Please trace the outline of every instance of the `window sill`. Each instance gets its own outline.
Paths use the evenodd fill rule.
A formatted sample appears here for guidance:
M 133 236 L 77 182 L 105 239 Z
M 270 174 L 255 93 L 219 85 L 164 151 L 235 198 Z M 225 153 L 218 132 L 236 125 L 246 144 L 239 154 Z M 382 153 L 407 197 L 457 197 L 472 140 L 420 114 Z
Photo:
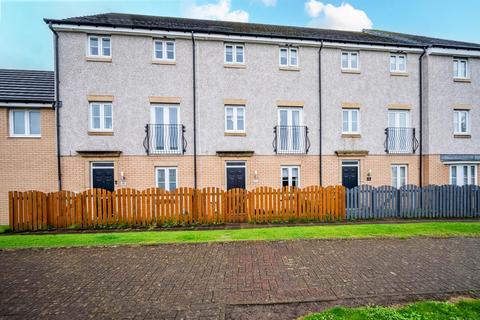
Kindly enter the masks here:
M 110 57 L 95 57 L 87 56 L 86 59 L 86 61 L 95 62 L 112 62 L 112 58 Z
M 471 134 L 454 134 L 454 138 L 462 138 L 467 139 L 471 138 Z
M 245 69 L 246 67 L 246 65 L 244 64 L 229 64 L 228 63 L 224 64 L 225 69 L 226 68 L 230 68 Z
M 114 134 L 114 132 L 112 131 L 104 131 L 106 132 L 100 131 L 88 131 L 88 135 L 93 136 L 113 136 Z
M 167 65 L 176 65 L 176 61 L 174 60 L 168 61 L 170 60 L 154 60 L 156 59 L 152 60 L 152 64 Z
M 285 66 L 281 66 L 280 65 L 279 70 L 284 71 L 300 71 L 300 68 L 298 67 L 291 67 Z
M 226 132 L 225 131 L 224 136 L 241 136 L 243 137 L 247 135 L 246 132 Z
M 409 73 L 405 72 L 390 72 L 390 75 L 393 76 L 399 76 L 408 77 L 409 75 Z
M 11 135 L 6 138 L 13 139 L 38 139 L 42 138 L 41 136 L 37 135 Z
M 340 137 L 345 138 L 361 138 L 361 134 L 357 133 L 342 133 L 342 136 Z
M 360 70 L 356 69 L 341 69 L 342 74 L 343 73 L 352 74 L 360 74 L 361 72 Z
M 470 83 L 471 81 L 471 79 L 469 78 L 453 78 L 454 83 L 455 82 Z

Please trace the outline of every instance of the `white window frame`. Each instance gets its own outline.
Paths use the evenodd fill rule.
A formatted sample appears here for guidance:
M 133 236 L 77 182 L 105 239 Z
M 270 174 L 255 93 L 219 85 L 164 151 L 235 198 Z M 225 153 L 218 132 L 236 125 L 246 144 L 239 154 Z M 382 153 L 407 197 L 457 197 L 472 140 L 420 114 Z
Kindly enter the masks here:
M 283 187 L 283 169 L 288 169 L 288 187 L 291 187 L 292 185 L 293 177 L 292 172 L 294 168 L 298 170 L 298 179 L 296 188 L 300 188 L 301 175 L 300 166 L 292 165 L 282 165 L 280 168 L 280 186 Z
M 170 170 L 175 170 L 175 189 L 179 188 L 178 181 L 178 167 L 174 167 L 170 166 L 168 167 L 155 167 L 155 184 L 154 184 L 156 188 L 160 188 L 158 182 L 158 174 L 160 170 L 165 170 L 165 191 L 169 191 L 170 192 L 174 190 L 170 190 L 170 174 L 169 176 Z
M 471 185 L 471 167 L 474 167 L 474 185 L 478 185 L 478 164 L 476 163 L 457 163 L 455 164 L 450 164 L 449 167 L 449 184 L 453 185 L 461 186 L 466 185 L 462 182 L 464 182 L 463 167 L 467 165 L 467 185 Z M 454 185 L 453 181 L 453 167 L 457 168 L 456 169 L 456 182 Z
M 224 46 L 224 63 L 227 64 L 235 64 L 244 65 L 246 62 L 245 46 L 244 44 L 232 43 L 225 43 Z M 243 57 L 243 61 L 241 62 L 237 62 L 237 49 L 238 47 L 242 47 Z M 232 48 L 232 61 L 227 61 L 226 56 L 227 58 L 227 52 L 226 50 L 227 46 L 231 46 Z
M 225 132 L 232 133 L 245 133 L 246 131 L 246 109 L 244 105 L 225 105 L 224 111 L 225 117 Z M 238 126 L 238 111 L 239 109 L 243 109 L 243 113 L 244 119 L 243 118 L 244 125 L 244 129 L 239 131 Z M 233 129 L 229 130 L 227 126 L 227 109 L 229 109 L 231 108 L 233 112 L 232 113 Z
M 280 67 L 298 67 L 299 65 L 299 51 L 297 47 L 280 47 L 279 50 L 279 63 Z M 281 54 L 282 50 L 286 50 L 287 52 L 287 62 L 286 64 L 282 64 L 281 57 L 282 59 Z M 292 64 L 291 61 L 291 52 L 294 51 L 297 53 L 297 62 L 296 64 Z
M 13 137 L 41 137 L 42 125 L 42 115 L 40 110 L 26 109 L 11 109 L 9 112 L 9 124 L 10 136 Z M 24 134 L 16 134 L 14 131 L 14 122 L 13 113 L 16 112 L 24 112 L 24 124 L 25 130 Z M 32 113 L 33 112 L 38 112 L 40 115 L 40 134 L 31 134 L 30 131 L 30 113 Z
M 407 71 L 407 55 L 405 54 L 399 54 L 391 53 L 389 57 L 389 66 L 390 72 L 395 73 L 406 73 Z M 404 59 L 404 63 L 405 69 L 401 70 L 399 61 L 400 61 L 399 57 L 403 57 Z M 395 69 L 392 69 L 391 60 L 393 56 L 395 59 Z
M 113 169 L 114 171 L 114 181 L 115 179 L 115 166 L 114 162 L 110 161 L 92 161 L 94 162 L 90 162 L 90 187 L 93 188 L 93 170 L 96 169 Z M 95 169 L 95 164 L 100 164 L 98 163 L 111 164 L 111 166 L 104 166 L 96 167 Z M 114 189 L 116 186 L 116 181 L 114 184 Z
M 453 60 L 453 75 L 454 79 L 469 79 L 470 75 L 469 74 L 469 62 L 467 58 L 460 58 L 454 57 Z M 459 70 L 460 70 L 459 67 L 461 62 L 465 62 L 465 76 L 461 76 Z M 457 65 L 457 71 L 455 74 L 455 62 Z
M 361 130 L 360 123 L 361 125 L 360 118 L 360 109 L 352 108 L 353 109 L 347 108 L 342 108 L 342 133 L 345 134 L 360 134 Z M 353 131 L 352 128 L 352 115 L 353 111 L 357 113 L 357 131 Z M 344 116 L 344 112 L 348 112 L 348 117 L 347 121 L 348 125 L 348 130 L 346 131 L 343 130 Z
M 454 134 L 457 135 L 468 135 L 470 132 L 470 117 L 469 110 L 454 110 L 453 117 Z M 465 113 L 466 117 L 466 131 L 460 131 L 456 130 L 458 129 L 456 124 L 460 125 L 460 122 L 457 123 L 456 118 L 457 118 L 457 114 L 462 114 Z
M 360 56 L 359 51 L 341 51 L 340 59 L 341 69 L 344 70 L 356 70 L 354 71 L 360 70 Z M 356 55 L 357 57 L 357 66 L 356 68 L 352 68 L 352 58 L 351 60 L 352 55 Z M 348 55 L 347 62 L 348 66 L 347 67 L 343 67 L 343 55 L 346 54 Z
M 176 45 L 174 40 L 170 39 L 161 40 L 157 39 L 153 39 L 153 60 L 158 61 L 165 61 L 172 62 L 176 61 Z M 167 44 L 169 43 L 173 43 L 173 58 L 169 59 L 167 55 Z M 156 44 L 158 43 L 162 43 L 162 58 L 158 58 L 156 55 Z
M 112 43 L 111 36 L 99 35 L 89 35 L 87 38 L 87 57 L 106 58 L 111 58 L 112 54 Z M 98 40 L 98 55 L 95 55 L 91 54 L 90 45 L 91 47 L 91 39 L 93 38 L 97 38 Z M 110 44 L 110 55 L 104 55 L 103 52 L 103 39 L 107 39 L 108 37 Z
M 93 101 L 89 103 L 89 131 L 94 132 L 113 132 L 114 124 L 114 112 L 113 103 L 111 102 L 95 102 Z M 93 128 L 93 119 L 92 114 L 93 116 L 92 108 L 93 110 L 93 105 L 99 105 L 100 107 L 100 128 Z M 112 125 L 111 128 L 105 128 L 105 115 L 104 110 L 107 105 L 111 106 L 112 113 L 111 117 L 112 122 L 111 120 Z
M 391 185 L 397 189 L 403 186 L 400 185 L 401 178 L 400 171 L 401 173 L 401 168 L 405 168 L 405 181 L 404 185 L 407 185 L 408 183 L 408 165 L 406 164 L 395 164 L 391 165 Z M 394 184 L 393 168 L 396 168 L 397 176 L 395 177 L 397 184 L 397 185 Z

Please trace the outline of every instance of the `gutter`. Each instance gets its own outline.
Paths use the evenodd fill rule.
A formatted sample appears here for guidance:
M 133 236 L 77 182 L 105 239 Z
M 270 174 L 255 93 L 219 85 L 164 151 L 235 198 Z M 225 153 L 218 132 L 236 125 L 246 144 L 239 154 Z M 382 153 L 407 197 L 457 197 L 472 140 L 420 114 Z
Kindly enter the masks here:
M 322 186 L 322 182 L 323 178 L 322 173 L 322 78 L 321 80 L 322 72 L 321 63 L 322 61 L 321 56 L 321 52 L 323 48 L 323 41 L 322 39 L 321 44 L 318 53 L 318 62 L 319 66 L 318 70 L 319 74 L 319 124 L 319 185 Z
M 430 46 L 423 48 L 423 52 L 419 58 L 419 116 L 420 120 L 419 127 L 419 155 L 420 159 L 419 168 L 419 186 L 423 188 L 423 58 L 427 51 Z
M 57 155 L 57 163 L 58 185 L 58 190 L 61 191 L 62 189 L 62 176 L 61 167 L 60 132 L 60 114 L 61 102 L 59 98 L 59 74 L 58 43 L 58 33 L 53 29 L 51 21 L 49 24 L 49 28 L 52 32 L 54 36 L 54 56 L 55 64 L 54 68 L 55 74 L 55 98 L 54 105 L 56 116 L 56 133 Z
M 192 47 L 192 58 L 193 92 L 193 145 L 194 153 L 193 151 L 194 163 L 194 190 L 198 189 L 197 188 L 197 145 L 196 112 L 196 51 L 196 47 L 194 31 L 191 31 Z

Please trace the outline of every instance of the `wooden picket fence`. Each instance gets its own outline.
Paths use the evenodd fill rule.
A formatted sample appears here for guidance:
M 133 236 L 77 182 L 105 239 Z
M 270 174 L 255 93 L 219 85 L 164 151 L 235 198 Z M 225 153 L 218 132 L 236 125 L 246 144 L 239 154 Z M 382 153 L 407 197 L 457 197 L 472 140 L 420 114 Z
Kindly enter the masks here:
M 102 189 L 89 189 L 79 193 L 68 191 L 45 193 L 37 191 L 28 191 L 24 192 L 14 191 L 9 192 L 9 219 L 11 228 L 16 231 L 41 230 L 52 228 L 67 228 L 71 227 L 84 228 L 112 226 L 156 226 L 207 224 L 218 224 L 236 222 L 285 222 L 293 220 L 305 220 L 328 221 L 345 219 L 345 190 L 342 186 L 324 188 L 320 187 L 275 189 L 271 188 L 258 188 L 251 191 L 236 189 L 225 191 L 218 188 L 205 188 L 197 190 L 190 188 L 178 188 L 171 192 L 156 188 L 151 188 L 141 191 L 129 188 L 119 189 L 113 192 Z

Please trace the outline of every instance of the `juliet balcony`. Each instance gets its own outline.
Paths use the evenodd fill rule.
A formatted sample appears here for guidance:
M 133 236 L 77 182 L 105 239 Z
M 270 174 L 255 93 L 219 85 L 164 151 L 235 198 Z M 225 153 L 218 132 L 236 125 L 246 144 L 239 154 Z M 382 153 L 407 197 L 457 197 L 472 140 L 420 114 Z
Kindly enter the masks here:
M 185 126 L 181 124 L 147 124 L 145 127 L 145 133 L 146 135 L 143 144 L 146 151 L 147 155 L 164 154 L 182 154 L 186 152 L 187 143 L 184 136 L 185 132 Z
M 385 131 L 386 138 L 384 144 L 385 148 L 385 152 L 389 154 L 411 154 L 415 153 L 419 145 L 418 138 L 417 140 L 416 135 L 415 128 L 399 127 L 387 127 Z
M 289 126 L 279 125 L 274 127 L 274 139 L 272 144 L 275 153 L 280 154 L 307 154 L 309 150 L 310 146 L 310 141 L 308 135 L 308 126 Z

